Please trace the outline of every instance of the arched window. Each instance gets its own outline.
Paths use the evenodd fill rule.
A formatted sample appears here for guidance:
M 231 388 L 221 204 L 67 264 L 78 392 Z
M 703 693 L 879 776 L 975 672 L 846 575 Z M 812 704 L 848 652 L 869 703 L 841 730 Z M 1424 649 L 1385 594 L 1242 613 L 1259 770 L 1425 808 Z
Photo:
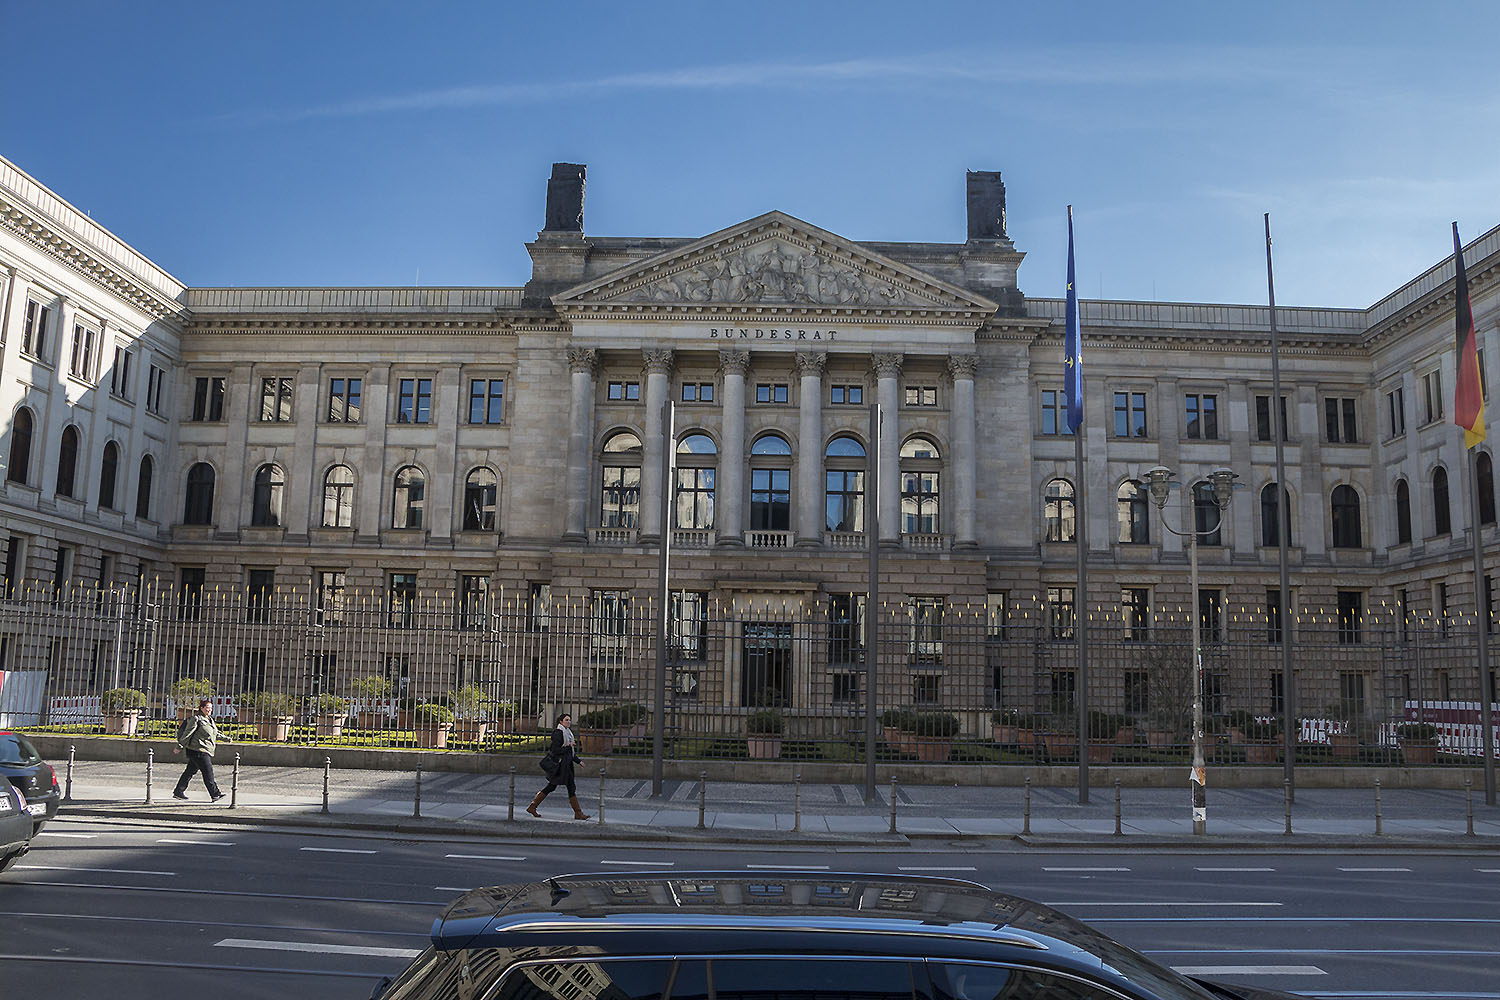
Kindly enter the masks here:
M 1129 544 L 1144 544 L 1150 542 L 1148 495 L 1143 485 L 1137 481 L 1127 480 L 1117 489 L 1117 542 Z
M 1445 469 L 1439 465 L 1432 473 L 1432 485 L 1435 533 L 1439 535 L 1451 534 L 1451 517 L 1449 499 L 1448 477 Z
M 1046 520 L 1045 540 L 1051 542 L 1071 542 L 1075 540 L 1076 521 L 1075 516 L 1074 489 L 1071 483 L 1065 479 L 1055 478 L 1047 484 L 1044 494 L 1044 508 Z
M 10 450 L 6 476 L 8 481 L 23 484 L 28 482 L 34 420 L 31 410 L 26 407 L 21 407 L 17 411 L 12 422 Z
M 138 476 L 135 517 L 144 520 L 150 519 L 152 490 L 154 467 L 151 457 L 147 455 L 142 457 Z
M 681 438 L 676 448 L 677 476 L 674 504 L 675 528 L 708 530 L 714 528 L 715 482 L 717 448 L 712 439 L 701 433 L 690 433 Z
M 330 468 L 325 475 L 323 487 L 323 507 L 321 523 L 322 527 L 343 528 L 352 527 L 352 506 L 355 480 L 352 470 L 341 463 Z
M 1222 513 L 1217 504 L 1213 487 L 1208 481 L 1200 481 L 1193 486 L 1193 493 L 1195 529 L 1198 533 L 1197 541 L 1200 546 L 1222 546 Z
M 640 438 L 632 432 L 622 431 L 611 436 L 604 444 L 600 527 L 605 528 L 633 529 L 638 526 L 642 447 Z
M 215 474 L 213 468 L 208 463 L 200 462 L 193 465 L 189 470 L 186 481 L 184 523 L 191 525 L 208 525 L 212 523 L 215 482 Z
M 1350 485 L 1339 485 L 1332 491 L 1331 504 L 1333 535 L 1332 545 L 1336 548 L 1362 548 L 1360 517 L 1360 502 L 1356 492 Z
M 259 467 L 255 473 L 253 490 L 251 522 L 252 526 L 280 526 L 281 520 L 284 485 L 284 475 L 278 465 L 268 463 Z
M 74 496 L 76 470 L 79 447 L 79 435 L 77 429 L 71 425 L 63 429 L 60 446 L 57 469 L 56 495 L 70 498 Z
M 394 482 L 392 528 L 423 528 L 423 515 L 425 503 L 425 480 L 421 470 L 414 466 L 407 466 L 398 470 Z
M 790 529 L 790 469 L 792 450 L 787 440 L 778 434 L 768 433 L 756 439 L 751 446 L 751 506 L 750 529 L 755 530 L 770 530 L 785 531 Z
M 489 532 L 495 531 L 497 518 L 498 478 L 492 469 L 480 466 L 469 473 L 465 483 L 462 530 Z
M 864 446 L 852 437 L 841 435 L 830 440 L 825 453 L 826 497 L 825 529 L 832 532 L 861 532 L 865 531 L 864 512 L 864 484 L 866 453 Z
M 939 506 L 940 494 L 940 455 L 936 444 L 926 437 L 915 436 L 905 441 L 900 450 L 902 491 L 901 496 L 901 531 L 905 534 L 937 534 L 940 530 Z
M 1277 505 L 1277 493 L 1276 484 L 1268 483 L 1262 489 L 1260 496 L 1261 520 L 1261 545 L 1266 546 L 1280 546 L 1280 512 Z M 1289 545 L 1291 536 L 1290 529 L 1291 514 L 1289 493 L 1284 489 L 1280 491 L 1282 499 L 1287 503 L 1287 513 L 1289 528 Z
M 115 442 L 111 441 L 106 443 L 101 460 L 98 505 L 100 509 L 114 510 L 119 460 L 119 448 Z
M 1494 524 L 1496 519 L 1495 491 L 1492 459 L 1488 452 L 1479 452 L 1476 459 L 1478 482 L 1480 524 Z
M 1411 543 L 1412 538 L 1410 491 L 1406 479 L 1402 478 L 1397 481 L 1395 489 L 1397 544 Z

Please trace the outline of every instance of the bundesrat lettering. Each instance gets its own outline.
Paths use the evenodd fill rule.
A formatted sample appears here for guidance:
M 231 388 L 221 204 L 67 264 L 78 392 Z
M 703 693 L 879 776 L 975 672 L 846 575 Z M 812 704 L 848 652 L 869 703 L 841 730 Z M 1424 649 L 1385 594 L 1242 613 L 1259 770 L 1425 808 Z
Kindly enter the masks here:
M 709 339 L 735 339 L 821 341 L 832 341 L 836 339 L 836 330 L 816 330 L 764 328 L 710 328 Z

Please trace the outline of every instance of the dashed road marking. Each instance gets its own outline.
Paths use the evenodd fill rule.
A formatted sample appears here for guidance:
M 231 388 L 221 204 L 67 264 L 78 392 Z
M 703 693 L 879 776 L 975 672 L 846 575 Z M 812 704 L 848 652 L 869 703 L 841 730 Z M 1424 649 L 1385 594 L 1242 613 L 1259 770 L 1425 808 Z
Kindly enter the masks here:
M 472 887 L 437 886 L 433 886 L 434 890 L 439 891 L 466 892 L 471 891 Z
M 98 835 L 90 833 L 73 833 L 47 830 L 42 832 L 40 836 L 80 839 L 95 839 Z
M 1328 974 L 1317 966 L 1267 965 L 1217 965 L 1215 966 L 1172 966 L 1174 971 L 1187 976 L 1282 975 L 1294 975 L 1307 976 Z
M 396 958 L 412 958 L 422 953 L 420 949 L 368 947 L 305 942 L 228 938 L 215 943 L 215 947 L 286 951 Z
M 178 873 L 162 871 L 134 870 L 44 865 L 14 865 L 15 869 L 88 872 L 122 874 L 150 875 L 175 877 Z
M 490 860 L 499 861 L 524 862 L 526 857 L 510 856 L 495 856 L 464 854 L 447 854 L 444 858 L 454 859 Z
M 1127 867 L 1043 867 L 1042 871 L 1051 872 L 1128 872 L 1132 870 Z
M 829 866 L 825 865 L 788 865 L 766 864 L 747 864 L 745 867 L 752 870 L 778 870 L 795 871 L 808 870 L 825 871 L 829 870 Z
M 666 861 L 641 860 L 604 860 L 599 863 L 603 865 L 638 867 L 674 867 L 676 862 Z
M 299 849 L 304 852 L 334 853 L 368 855 L 372 855 L 378 852 L 374 850 L 362 849 L 344 849 L 312 847 L 303 847 Z
M 1410 873 L 1413 869 L 1402 867 L 1340 867 L 1337 871 L 1348 873 Z
M 1173 908 L 1190 907 L 1279 907 L 1284 905 L 1280 902 L 1227 901 L 1217 902 L 1191 901 L 1093 901 L 1072 900 L 1068 901 L 1047 901 L 1046 905 L 1056 908 L 1085 906 L 1092 907 L 1169 907 Z
M 211 846 L 222 847 L 235 846 L 234 842 L 170 839 L 158 839 L 156 843 L 161 844 L 199 846 Z
M 1198 867 L 1194 870 L 1201 872 L 1273 872 L 1277 869 L 1270 867 Z
M 976 867 L 968 866 L 940 867 L 925 867 L 910 866 L 906 867 L 898 867 L 898 871 L 917 872 L 958 872 L 962 871 L 971 872 L 977 871 Z

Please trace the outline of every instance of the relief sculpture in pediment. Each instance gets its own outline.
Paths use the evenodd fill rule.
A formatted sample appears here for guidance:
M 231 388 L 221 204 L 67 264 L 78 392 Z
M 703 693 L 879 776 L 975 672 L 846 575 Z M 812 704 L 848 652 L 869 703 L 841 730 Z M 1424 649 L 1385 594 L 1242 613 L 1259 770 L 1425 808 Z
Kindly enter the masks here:
M 799 248 L 777 241 L 769 241 L 722 256 L 703 260 L 674 274 L 639 287 L 621 296 L 621 301 L 696 303 L 741 303 L 865 306 L 873 307 L 928 304 L 892 282 L 829 259 L 813 250 Z

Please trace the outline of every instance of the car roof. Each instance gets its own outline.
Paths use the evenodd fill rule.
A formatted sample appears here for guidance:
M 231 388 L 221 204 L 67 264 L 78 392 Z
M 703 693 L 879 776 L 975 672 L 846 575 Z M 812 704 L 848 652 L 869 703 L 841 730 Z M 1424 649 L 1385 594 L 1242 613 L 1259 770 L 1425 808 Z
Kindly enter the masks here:
M 1103 955 L 1120 946 L 1088 927 L 1043 904 L 960 879 L 817 871 L 762 873 L 706 872 L 575 873 L 537 882 L 472 889 L 449 906 L 434 922 L 431 939 L 438 950 L 490 947 L 554 955 L 731 954 L 739 953 L 889 955 L 1028 960 L 1055 967 L 1099 972 Z

